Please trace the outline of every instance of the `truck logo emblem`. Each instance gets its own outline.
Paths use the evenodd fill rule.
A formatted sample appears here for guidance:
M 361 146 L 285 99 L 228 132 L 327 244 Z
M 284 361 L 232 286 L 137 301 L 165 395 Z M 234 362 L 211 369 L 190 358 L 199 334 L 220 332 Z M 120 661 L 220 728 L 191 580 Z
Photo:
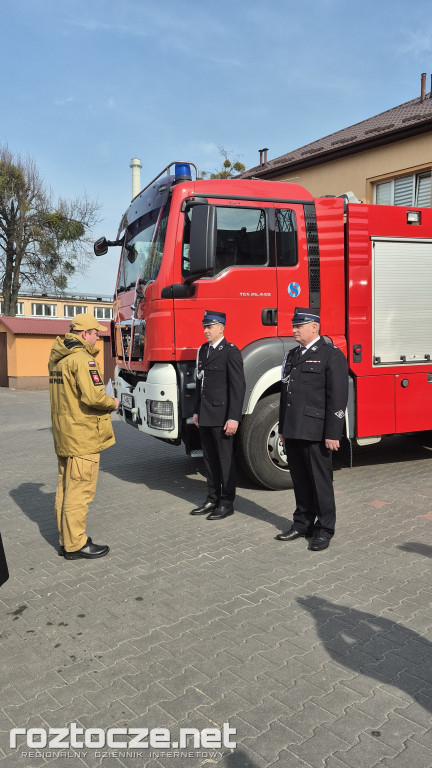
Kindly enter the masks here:
M 295 282 L 291 282 L 288 286 L 288 293 L 291 297 L 295 298 L 299 296 L 301 289 L 299 284 Z

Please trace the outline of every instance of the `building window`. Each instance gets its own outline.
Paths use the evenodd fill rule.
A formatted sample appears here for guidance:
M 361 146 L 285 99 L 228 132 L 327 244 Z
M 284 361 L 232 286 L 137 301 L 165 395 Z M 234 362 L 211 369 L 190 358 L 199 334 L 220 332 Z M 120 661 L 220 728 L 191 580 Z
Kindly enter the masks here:
M 74 317 L 78 314 L 83 313 L 87 313 L 87 307 L 85 306 L 73 305 L 65 305 L 64 308 L 64 317 L 66 318 L 70 318 Z
M 22 302 L 16 302 L 16 316 L 23 316 L 24 314 L 24 303 Z M 4 301 L 0 301 L 0 315 L 3 315 L 4 311 Z
M 431 207 L 431 172 L 423 172 L 425 173 L 414 174 L 375 184 L 374 189 L 374 203 L 384 205 Z
M 41 316 L 46 317 L 57 317 L 57 305 L 55 304 L 36 303 L 32 303 L 32 316 L 37 316 L 37 317 Z
M 111 307 L 94 307 L 94 316 L 98 319 L 110 320 L 113 316 L 113 311 Z

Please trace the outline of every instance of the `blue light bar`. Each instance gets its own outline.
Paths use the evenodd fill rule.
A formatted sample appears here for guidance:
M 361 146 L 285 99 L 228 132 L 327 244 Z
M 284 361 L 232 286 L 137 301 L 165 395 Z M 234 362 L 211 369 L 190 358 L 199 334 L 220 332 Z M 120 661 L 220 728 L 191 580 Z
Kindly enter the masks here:
M 192 180 L 191 169 L 189 163 L 175 163 L 175 177 L 176 181 Z

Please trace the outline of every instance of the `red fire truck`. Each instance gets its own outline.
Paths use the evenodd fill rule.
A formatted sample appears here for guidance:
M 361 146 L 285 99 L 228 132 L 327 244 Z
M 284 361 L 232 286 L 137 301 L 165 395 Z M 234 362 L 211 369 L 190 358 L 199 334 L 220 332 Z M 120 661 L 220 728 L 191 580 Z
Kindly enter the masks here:
M 227 312 L 226 336 L 242 350 L 247 385 L 237 452 L 249 475 L 265 488 L 278 489 L 291 486 L 284 450 L 278 438 L 278 411 L 281 365 L 285 354 L 294 343 L 291 333 L 291 319 L 296 305 L 321 308 L 321 331 L 343 350 L 349 362 L 349 402 L 346 414 L 346 438 L 365 444 L 379 440 L 384 435 L 432 429 L 432 209 L 369 205 L 348 201 L 348 196 L 315 198 L 298 184 L 257 180 L 200 180 L 193 163 L 171 163 L 134 198 L 123 217 L 115 243 L 102 238 L 94 245 L 97 256 L 105 253 L 110 245 L 122 246 L 114 303 L 113 340 L 117 367 L 113 387 L 121 403 L 120 412 L 124 420 L 142 432 L 175 444 L 184 443 L 188 453 L 195 456 L 200 449 L 198 432 L 192 422 L 196 353 L 203 340 L 202 323 L 205 308 Z

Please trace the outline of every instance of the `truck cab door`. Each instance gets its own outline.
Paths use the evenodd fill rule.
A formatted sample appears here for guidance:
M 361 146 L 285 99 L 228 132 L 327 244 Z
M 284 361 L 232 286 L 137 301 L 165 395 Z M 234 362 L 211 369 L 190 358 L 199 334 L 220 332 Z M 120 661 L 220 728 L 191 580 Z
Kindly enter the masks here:
M 309 285 L 308 252 L 305 225 L 304 209 L 302 205 L 274 204 L 274 227 L 273 232 L 275 259 L 277 274 L 277 331 L 279 336 L 292 336 L 291 320 L 296 306 L 310 306 Z
M 277 284 L 274 257 L 274 211 L 271 203 L 252 201 L 213 200 L 209 197 L 208 204 L 215 208 L 217 226 L 214 265 L 212 272 L 193 281 L 194 294 L 191 300 L 175 300 L 176 328 L 176 346 L 185 354 L 190 347 L 195 348 L 203 342 L 202 321 L 205 310 L 225 311 L 227 318 L 227 338 L 241 348 L 258 339 L 277 336 Z M 185 222 L 182 251 L 187 252 L 187 220 Z M 189 216 L 193 227 L 194 208 L 184 216 Z M 188 278 L 186 261 L 186 272 L 183 266 L 182 278 Z

